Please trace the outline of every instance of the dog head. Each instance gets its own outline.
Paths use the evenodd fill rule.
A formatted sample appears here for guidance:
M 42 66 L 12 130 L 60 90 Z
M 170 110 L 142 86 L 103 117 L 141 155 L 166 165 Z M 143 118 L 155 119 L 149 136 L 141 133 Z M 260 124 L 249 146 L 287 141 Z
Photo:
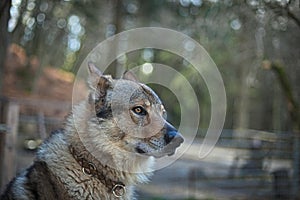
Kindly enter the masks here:
M 121 79 L 112 79 L 112 77 L 101 73 L 94 64 L 89 63 L 89 74 L 90 72 L 89 85 L 91 89 L 89 100 L 89 104 L 95 112 L 95 118 L 98 123 L 93 125 L 93 128 L 99 130 L 100 137 L 106 138 L 106 143 L 119 150 L 128 152 L 143 156 L 153 156 L 158 158 L 168 155 L 173 155 L 176 149 L 184 140 L 180 133 L 166 120 L 166 111 L 160 99 L 151 88 L 139 82 L 134 75 L 130 72 L 125 73 Z

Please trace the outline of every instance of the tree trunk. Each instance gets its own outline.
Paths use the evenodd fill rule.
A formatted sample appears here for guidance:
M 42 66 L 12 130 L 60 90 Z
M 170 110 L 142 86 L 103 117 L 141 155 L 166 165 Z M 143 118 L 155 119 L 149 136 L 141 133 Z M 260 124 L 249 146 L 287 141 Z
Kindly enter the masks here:
M 11 0 L 3 0 L 1 1 L 0 2 L 0 45 L 1 43 L 0 48 L 0 95 L 2 94 L 3 82 L 4 72 L 4 68 L 7 52 L 7 50 L 9 42 L 8 23 L 8 22 L 10 15 L 9 11 L 11 6 Z

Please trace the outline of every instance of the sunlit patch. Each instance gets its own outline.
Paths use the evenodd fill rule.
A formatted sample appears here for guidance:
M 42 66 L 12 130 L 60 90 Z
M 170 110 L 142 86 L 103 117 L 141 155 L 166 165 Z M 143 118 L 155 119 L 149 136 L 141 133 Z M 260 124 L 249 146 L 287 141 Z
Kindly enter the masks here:
M 239 30 L 241 27 L 241 23 L 239 19 L 235 19 L 233 20 L 232 20 L 230 24 L 231 28 L 235 30 Z
M 152 73 L 153 71 L 153 67 L 151 63 L 146 63 L 142 65 L 142 72 L 147 75 Z

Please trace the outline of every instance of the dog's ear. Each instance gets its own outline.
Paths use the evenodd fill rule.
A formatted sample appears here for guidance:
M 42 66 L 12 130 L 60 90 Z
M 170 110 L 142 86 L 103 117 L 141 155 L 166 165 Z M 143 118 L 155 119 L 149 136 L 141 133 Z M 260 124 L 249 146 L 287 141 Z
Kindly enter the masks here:
M 123 74 L 122 79 L 128 80 L 136 82 L 140 82 L 139 81 L 135 74 L 131 71 L 125 71 Z
M 95 88 L 99 80 L 103 75 L 101 71 L 97 68 L 95 64 L 91 62 L 88 62 L 88 73 L 89 71 L 88 83 L 91 88 Z
M 112 79 L 112 78 L 108 76 L 104 76 L 101 71 L 97 68 L 95 64 L 91 62 L 88 62 L 88 67 L 89 75 L 88 82 L 89 86 L 92 90 L 97 92 L 98 94 L 96 98 L 102 97 L 106 95 L 106 90 L 110 87 Z

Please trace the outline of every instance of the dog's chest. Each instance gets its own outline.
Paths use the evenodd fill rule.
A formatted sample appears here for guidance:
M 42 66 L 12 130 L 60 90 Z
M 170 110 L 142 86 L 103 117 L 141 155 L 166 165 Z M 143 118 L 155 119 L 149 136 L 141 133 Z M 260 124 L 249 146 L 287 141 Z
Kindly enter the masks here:
M 105 200 L 115 199 L 122 200 L 130 200 L 134 199 L 132 196 L 132 187 L 126 187 L 124 195 L 121 197 L 116 197 L 110 189 L 106 186 L 99 180 L 89 175 L 83 173 L 82 168 L 78 168 L 77 166 L 67 165 L 69 166 L 65 166 L 65 170 L 57 169 L 55 174 L 63 184 L 65 187 L 67 192 L 70 199 L 81 200 L 81 199 L 94 200 L 98 199 Z

